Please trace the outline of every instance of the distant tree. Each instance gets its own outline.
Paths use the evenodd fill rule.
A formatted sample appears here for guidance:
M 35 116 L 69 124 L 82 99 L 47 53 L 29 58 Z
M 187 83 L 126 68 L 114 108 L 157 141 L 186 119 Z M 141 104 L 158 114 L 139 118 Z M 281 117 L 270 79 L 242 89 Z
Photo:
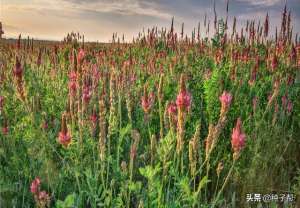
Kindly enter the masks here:
M 2 28 L 2 22 L 0 22 L 0 38 L 2 38 L 2 36 L 4 33 L 3 29 Z

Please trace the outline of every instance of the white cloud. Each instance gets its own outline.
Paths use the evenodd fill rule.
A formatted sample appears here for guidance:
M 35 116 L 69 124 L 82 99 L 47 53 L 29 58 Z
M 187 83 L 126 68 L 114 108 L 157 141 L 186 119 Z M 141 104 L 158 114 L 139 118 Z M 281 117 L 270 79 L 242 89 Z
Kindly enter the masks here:
M 133 15 L 137 15 L 154 17 L 164 19 L 171 19 L 172 15 L 165 11 L 161 11 L 157 2 L 149 2 L 138 0 L 89 0 L 85 1 L 73 0 L 31 0 L 30 4 L 10 3 L 8 2 L 4 4 L 2 8 L 4 12 L 7 11 L 32 11 L 42 12 L 51 10 L 52 11 L 60 12 L 63 14 L 75 14 L 84 11 L 96 12 L 107 13 L 112 13 L 131 16 Z
M 272 6 L 284 1 L 280 0 L 237 0 L 240 2 L 245 2 L 255 6 Z
M 116 0 L 110 1 L 106 0 L 102 1 L 96 0 L 91 0 L 83 2 L 84 1 L 70 0 L 64 0 L 65 3 L 68 3 L 68 6 L 78 11 L 83 10 L 87 10 L 96 12 L 100 12 L 115 13 L 123 15 L 140 15 L 151 16 L 164 19 L 169 19 L 173 16 L 172 15 L 164 12 L 161 12 L 158 8 L 158 4 L 154 2 L 148 2 L 146 6 L 142 4 L 139 0 Z

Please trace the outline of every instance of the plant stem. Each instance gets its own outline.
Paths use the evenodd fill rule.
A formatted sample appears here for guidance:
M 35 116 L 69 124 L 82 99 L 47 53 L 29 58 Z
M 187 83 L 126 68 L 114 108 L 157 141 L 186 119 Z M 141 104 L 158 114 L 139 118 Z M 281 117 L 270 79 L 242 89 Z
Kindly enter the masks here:
M 229 180 L 229 178 L 230 178 L 235 165 L 236 160 L 233 160 L 233 163 L 229 171 L 223 184 L 220 190 L 217 195 L 217 196 L 214 200 L 212 204 L 212 207 L 210 208 L 214 208 L 223 191 Z
M 210 166 L 209 162 L 209 156 L 206 164 L 206 176 L 208 179 Z M 205 195 L 206 199 L 208 199 L 207 192 L 207 187 L 206 185 L 205 191 Z
M 217 190 L 219 183 L 219 175 L 217 178 L 217 181 L 214 193 L 213 198 L 215 198 Z
M 163 117 L 162 108 L 161 99 L 158 100 L 159 110 L 160 124 L 160 139 L 163 139 L 163 128 L 164 130 Z

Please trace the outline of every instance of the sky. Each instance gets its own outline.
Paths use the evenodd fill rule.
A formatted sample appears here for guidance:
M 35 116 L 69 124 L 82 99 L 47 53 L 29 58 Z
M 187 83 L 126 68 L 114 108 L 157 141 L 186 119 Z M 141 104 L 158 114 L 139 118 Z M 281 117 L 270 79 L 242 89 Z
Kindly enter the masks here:
M 213 20 L 213 0 L 0 0 L 0 20 L 3 25 L 3 29 L 5 33 L 4 37 L 17 37 L 20 33 L 24 37 L 28 36 L 39 39 L 58 40 L 62 40 L 70 31 L 79 32 L 85 35 L 85 39 L 89 41 L 96 41 L 107 42 L 111 41 L 113 33 L 117 33 L 120 37 L 124 34 L 126 40 L 132 40 L 132 38 L 137 36 L 138 32 L 153 26 L 164 27 L 170 27 L 172 16 L 175 20 L 174 24 L 176 31 L 180 31 L 182 22 L 184 22 L 186 34 L 190 34 L 194 27 L 201 23 L 201 28 L 203 28 L 203 21 L 206 13 L 212 24 Z M 232 21 L 234 15 L 237 19 L 238 27 L 245 25 L 246 20 L 249 19 L 263 22 L 267 12 L 269 13 L 270 19 L 271 32 L 275 30 L 275 25 L 280 25 L 281 14 L 286 1 L 288 7 L 292 12 L 292 16 L 294 31 L 300 32 L 300 0 L 229 0 L 229 25 Z M 216 9 L 218 14 L 218 18 L 225 18 L 226 8 L 226 0 L 216 0 Z

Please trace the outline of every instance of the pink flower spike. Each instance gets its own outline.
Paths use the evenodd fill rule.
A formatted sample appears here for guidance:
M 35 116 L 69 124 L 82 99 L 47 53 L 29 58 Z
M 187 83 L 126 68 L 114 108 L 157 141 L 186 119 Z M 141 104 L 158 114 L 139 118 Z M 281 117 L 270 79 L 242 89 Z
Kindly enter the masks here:
M 170 102 L 167 107 L 167 110 L 169 114 L 176 114 L 177 110 L 177 106 L 176 106 L 175 102 Z
M 148 88 L 146 84 L 144 87 L 144 94 L 141 98 L 141 104 L 143 109 L 145 113 L 149 113 L 150 110 L 154 102 L 154 100 L 155 96 L 153 92 L 149 93 L 148 92 Z
M 288 113 L 291 113 L 293 108 L 293 105 L 292 101 L 289 100 L 287 105 L 287 109 Z
M 142 107 L 144 111 L 144 112 L 148 113 L 151 107 L 151 103 L 150 99 L 147 98 L 149 97 L 143 96 L 141 102 Z
M 69 79 L 72 81 L 76 81 L 77 79 L 77 75 L 76 71 L 71 71 L 69 74 Z
M 4 105 L 4 97 L 2 96 L 0 96 L 0 111 L 3 109 Z
M 36 194 L 40 191 L 39 190 L 41 182 L 39 178 L 37 176 L 32 182 L 30 187 L 31 193 Z
M 64 147 L 68 147 L 68 146 L 71 142 L 71 137 L 69 133 L 67 131 L 66 133 L 61 131 L 60 133 L 59 131 L 59 138 L 58 138 L 60 145 L 61 143 Z
M 231 93 L 229 93 L 226 91 L 225 90 L 219 98 L 220 102 L 221 102 L 222 106 L 227 107 L 229 107 L 231 103 L 232 99 L 232 97 Z
M 17 77 L 18 79 L 22 78 L 23 73 L 23 69 L 19 60 L 17 56 L 16 58 L 16 62 L 15 67 L 13 71 L 16 78 Z
M 284 97 L 283 95 L 281 99 L 282 101 L 282 106 L 285 110 L 287 103 L 287 97 L 285 94 Z
M 90 121 L 95 125 L 96 125 L 98 118 L 97 114 L 95 113 L 97 112 L 93 112 L 90 117 Z
M 4 126 L 3 128 L 2 126 L 2 133 L 3 135 L 7 135 L 9 133 L 9 129 L 8 126 Z
M 49 198 L 49 196 L 47 192 L 45 191 L 41 191 L 38 196 L 39 200 L 43 201 L 47 201 Z
M 85 56 L 85 53 L 83 49 L 81 48 L 79 51 L 78 55 L 77 56 L 77 62 L 78 64 L 82 64 L 82 62 Z
M 82 97 L 84 102 L 86 103 L 90 103 L 89 102 L 92 96 L 92 91 L 91 86 L 87 85 L 86 84 L 83 88 L 83 93 Z
M 239 152 L 243 149 L 245 145 L 246 136 L 243 131 L 242 133 L 241 125 L 242 127 L 242 122 L 240 118 L 238 118 L 235 128 L 233 128 L 231 140 L 232 147 L 234 152 Z
M 180 91 L 178 95 L 177 94 L 176 104 L 178 108 L 182 108 L 189 109 L 191 104 L 191 96 L 189 92 L 185 91 Z

